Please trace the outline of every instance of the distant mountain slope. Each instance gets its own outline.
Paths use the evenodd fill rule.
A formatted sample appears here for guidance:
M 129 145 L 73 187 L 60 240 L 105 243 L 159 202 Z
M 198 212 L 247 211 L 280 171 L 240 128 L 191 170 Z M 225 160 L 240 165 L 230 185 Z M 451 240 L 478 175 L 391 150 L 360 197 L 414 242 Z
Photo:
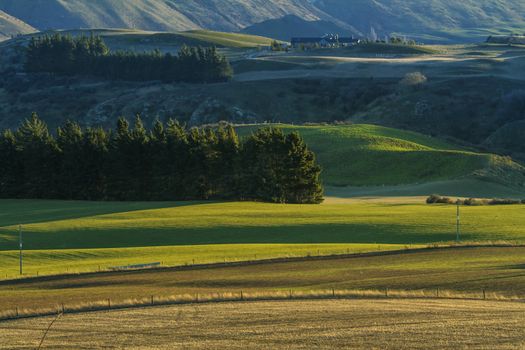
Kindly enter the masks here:
M 499 33 L 516 31 L 522 33 L 525 28 L 525 1 L 521 0 L 362 0 L 314 0 L 316 6 L 329 15 L 346 23 L 350 23 L 364 33 L 369 34 L 373 26 L 375 32 L 381 35 L 395 32 L 426 40 L 445 41 L 451 39 L 455 41 L 478 41 L 480 36 L 487 36 L 492 33 Z
M 294 15 L 304 20 L 311 21 L 323 20 L 319 29 L 314 26 L 300 25 L 304 32 L 294 30 L 303 36 L 326 27 L 347 30 L 354 28 L 363 36 L 369 35 L 372 27 L 379 36 L 396 33 L 430 41 L 442 42 L 451 41 L 479 41 L 481 37 L 500 33 L 523 32 L 525 28 L 525 1 L 520 0 L 247 0 L 57 0 L 0 0 L 0 9 L 39 29 L 104 28 L 131 28 L 135 29 L 173 31 L 195 29 L 206 29 L 226 31 L 239 31 L 252 25 L 274 19 L 283 19 L 277 22 L 267 22 L 249 30 L 251 34 L 268 35 L 272 24 L 277 25 L 273 30 L 279 39 L 290 35 L 287 15 Z
M 166 1 L 156 0 L 97 0 L 93 1 L 79 0 L 0 0 L 0 9 L 29 23 L 40 30 L 53 29 L 96 28 L 136 28 L 161 31 L 195 29 L 199 27 L 182 14 L 174 10 Z
M 523 32 L 525 27 L 525 2 L 520 0 L 315 0 L 110 0 L 0 0 L 0 9 L 39 29 L 94 28 L 132 28 L 148 30 L 171 31 L 203 28 L 226 31 L 238 31 L 258 23 L 293 15 L 309 21 L 323 20 L 317 30 L 314 26 L 300 26 L 304 31 L 293 31 L 302 35 L 307 35 L 323 28 L 344 29 L 349 30 L 353 28 L 363 36 L 369 35 L 372 27 L 379 36 L 395 33 L 434 42 L 459 41 L 479 41 L 481 37 L 500 33 Z M 289 18 L 276 22 L 268 22 L 247 30 L 250 34 L 270 35 L 270 25 L 277 24 L 276 28 L 272 29 L 278 38 L 289 36 L 291 31 L 286 24 Z M 333 27 L 326 22 L 334 23 Z
M 9 38 L 13 35 L 30 33 L 36 31 L 36 29 L 14 17 L 11 16 L 0 10 L 0 41 L 5 40 Z
M 306 19 L 318 19 L 321 12 L 307 1 L 303 0 L 186 0 L 182 1 L 174 0 L 98 0 L 94 1 L 78 0 L 0 0 L 0 9 L 27 22 L 40 29 L 105 28 L 130 28 L 150 30 L 183 30 L 203 28 L 230 31 L 237 31 L 252 24 L 272 18 L 278 18 L 288 14 L 295 14 Z
M 321 36 L 328 33 L 336 33 L 345 36 L 359 35 L 360 34 L 349 26 L 342 26 L 329 21 L 322 20 L 308 21 L 294 15 L 288 15 L 278 19 L 272 19 L 244 28 L 241 32 L 249 34 L 260 35 L 277 39 L 288 41 L 293 37 L 302 37 L 300 36 L 314 37 Z

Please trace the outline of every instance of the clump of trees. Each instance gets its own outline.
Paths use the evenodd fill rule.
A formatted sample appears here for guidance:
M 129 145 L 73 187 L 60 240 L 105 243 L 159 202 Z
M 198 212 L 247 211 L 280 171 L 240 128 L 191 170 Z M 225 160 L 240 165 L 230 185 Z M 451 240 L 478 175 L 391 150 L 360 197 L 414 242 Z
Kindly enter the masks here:
M 451 198 L 433 194 L 427 198 L 426 203 L 429 204 L 456 204 L 468 206 L 473 206 L 496 205 L 510 205 L 525 204 L 525 199 L 521 200 L 517 199 L 500 199 L 496 198 L 492 199 L 480 199 L 476 198 L 458 199 L 455 200 Z
M 139 116 L 132 127 L 126 119 L 119 119 L 115 130 L 107 130 L 97 127 L 82 128 L 79 124 L 69 121 L 57 129 L 55 136 L 50 133 L 45 123 L 34 114 L 15 131 L 5 130 L 0 136 L 0 197 L 82 200 L 195 200 L 218 199 L 266 201 L 281 203 L 320 203 L 323 199 L 323 191 L 320 179 L 321 170 L 313 154 L 298 133 L 285 134 L 278 128 L 261 128 L 241 141 L 231 125 L 188 129 L 174 120 L 163 123 L 157 120 L 150 129 L 146 128 Z
M 162 53 L 158 50 L 151 52 L 138 53 L 126 51 L 112 53 L 100 36 L 82 36 L 74 38 L 68 35 L 55 34 L 32 38 L 27 49 L 25 67 L 28 72 L 44 72 L 65 75 L 85 75 L 101 77 L 106 79 L 138 81 L 159 80 L 166 82 L 210 83 L 227 81 L 232 77 L 233 71 L 226 57 L 218 52 L 215 47 L 204 48 L 183 46 L 176 55 Z

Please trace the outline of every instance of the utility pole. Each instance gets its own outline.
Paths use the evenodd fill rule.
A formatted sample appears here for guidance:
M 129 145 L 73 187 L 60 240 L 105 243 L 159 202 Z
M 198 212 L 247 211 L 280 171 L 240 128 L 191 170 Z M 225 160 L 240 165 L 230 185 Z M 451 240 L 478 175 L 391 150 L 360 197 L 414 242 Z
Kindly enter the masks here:
M 461 201 L 458 199 L 456 203 L 457 205 L 457 216 L 456 233 L 456 242 L 459 243 L 460 241 L 460 205 Z
M 20 273 L 21 276 L 23 273 L 23 247 L 22 232 L 22 228 L 20 224 L 19 226 L 19 250 L 20 248 L 19 255 Z

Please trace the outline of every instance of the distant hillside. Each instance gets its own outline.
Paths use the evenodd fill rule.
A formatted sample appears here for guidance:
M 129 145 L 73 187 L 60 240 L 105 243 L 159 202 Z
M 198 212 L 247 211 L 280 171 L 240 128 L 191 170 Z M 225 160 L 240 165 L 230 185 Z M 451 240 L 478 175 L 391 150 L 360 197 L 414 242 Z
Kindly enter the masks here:
M 344 0 L 314 0 L 315 5 L 322 11 L 331 16 L 346 23 L 350 23 L 366 35 L 371 34 L 371 27 L 380 36 L 392 33 L 397 33 L 428 41 L 444 42 L 449 41 L 463 41 L 470 42 L 477 41 L 494 33 L 522 32 L 525 27 L 525 2 L 520 0 L 395 0 L 352 1 Z
M 104 28 L 130 28 L 135 29 L 177 31 L 201 28 L 228 31 L 237 31 L 247 26 L 272 18 L 277 18 L 290 14 L 295 14 L 306 19 L 317 19 L 320 12 L 307 1 L 303 0 L 187 0 L 183 1 L 171 0 L 99 0 L 95 1 L 77 0 L 0 0 L 0 9 L 25 21 L 40 29 Z
M 13 35 L 30 33 L 36 31 L 36 29 L 12 16 L 9 15 L 2 11 L 0 11 L 0 41 L 8 39 Z
M 322 20 L 308 21 L 294 15 L 288 15 L 278 19 L 272 19 L 259 23 L 253 25 L 243 29 L 242 32 L 255 35 L 259 35 L 279 39 L 286 41 L 290 41 L 291 38 L 304 36 L 311 37 L 316 37 L 331 33 L 336 33 L 345 36 L 357 35 L 360 33 L 348 26 L 342 26 L 329 21 Z
M 108 28 L 125 28 L 162 31 L 175 31 L 197 29 L 205 29 L 225 31 L 239 31 L 259 23 L 255 28 L 245 29 L 250 33 L 262 34 L 285 39 L 294 32 L 304 36 L 321 31 L 339 31 L 343 34 L 350 30 L 364 36 L 373 36 L 371 28 L 380 37 L 394 33 L 408 36 L 429 42 L 440 42 L 455 41 L 468 42 L 479 41 L 492 34 L 522 33 L 525 26 L 525 2 L 520 0 L 332 0 L 125 0 L 0 0 L 0 9 L 39 29 Z M 305 21 L 314 22 L 306 25 L 302 23 L 292 29 L 293 22 L 286 15 L 294 15 Z M 264 22 L 276 18 L 278 22 Z

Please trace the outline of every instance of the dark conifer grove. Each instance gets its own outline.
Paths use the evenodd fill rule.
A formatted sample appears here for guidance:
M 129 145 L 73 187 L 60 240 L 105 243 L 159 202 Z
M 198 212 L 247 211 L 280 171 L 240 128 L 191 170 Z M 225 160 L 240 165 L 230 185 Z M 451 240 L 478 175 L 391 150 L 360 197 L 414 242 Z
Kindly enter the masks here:
M 102 39 L 97 36 L 86 37 L 82 36 L 74 38 L 68 35 L 55 34 L 32 38 L 27 49 L 25 67 L 28 72 L 39 72 L 52 73 L 60 75 L 81 75 L 94 76 L 114 80 L 143 81 L 158 80 L 166 82 L 212 83 L 228 81 L 233 75 L 232 69 L 226 57 L 218 52 L 215 47 L 204 48 L 183 46 L 176 55 L 164 54 L 157 50 L 152 52 L 138 53 L 128 51 L 116 52 L 112 53 Z
M 131 126 L 126 119 L 119 119 L 115 131 L 94 127 L 82 128 L 79 124 L 69 121 L 57 129 L 55 133 L 50 133 L 45 123 L 35 114 L 14 131 L 6 130 L 0 134 L 0 198 L 145 201 L 226 199 L 231 200 L 250 200 L 283 203 L 320 203 L 324 199 L 320 178 L 321 168 L 316 164 L 315 155 L 308 148 L 299 134 L 293 133 L 286 135 L 278 128 L 261 128 L 241 141 L 232 125 L 188 129 L 174 120 L 163 123 L 157 120 L 151 128 L 146 128 L 138 115 Z

